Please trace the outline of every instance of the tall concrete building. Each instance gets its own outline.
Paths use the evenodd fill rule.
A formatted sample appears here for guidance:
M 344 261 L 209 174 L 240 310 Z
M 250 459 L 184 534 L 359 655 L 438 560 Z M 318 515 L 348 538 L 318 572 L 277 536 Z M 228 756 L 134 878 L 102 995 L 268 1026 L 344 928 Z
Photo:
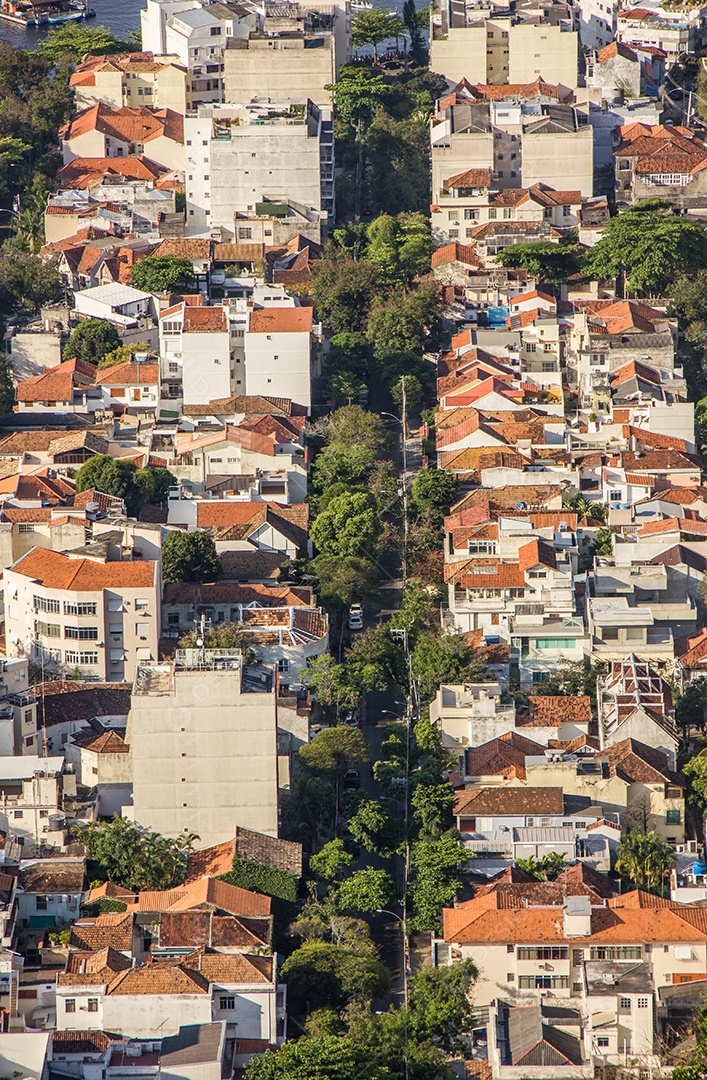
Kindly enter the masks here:
M 464 79 L 473 84 L 529 84 L 540 77 L 547 82 L 575 89 L 578 84 L 578 33 L 572 29 L 571 19 L 554 25 L 546 21 L 530 22 L 518 21 L 517 17 L 486 17 L 476 8 L 460 8 L 451 0 L 443 0 L 439 10 L 433 8 L 430 47 L 430 68 L 445 77 L 452 86 Z
M 332 111 L 309 100 L 305 102 L 290 101 L 274 104 L 263 101 L 246 105 L 217 105 L 200 107 L 195 114 L 185 118 L 185 142 L 187 203 L 186 230 L 188 236 L 211 235 L 227 241 L 235 239 L 235 213 L 276 213 L 279 205 L 286 214 L 288 203 L 297 203 L 325 217 L 334 218 L 334 140 Z
M 174 663 L 141 665 L 136 676 L 126 736 L 132 755 L 134 818 L 139 824 L 171 837 L 196 832 L 200 848 L 220 843 L 232 836 L 235 825 L 278 836 L 278 747 L 274 672 L 244 667 L 239 650 L 177 650 Z

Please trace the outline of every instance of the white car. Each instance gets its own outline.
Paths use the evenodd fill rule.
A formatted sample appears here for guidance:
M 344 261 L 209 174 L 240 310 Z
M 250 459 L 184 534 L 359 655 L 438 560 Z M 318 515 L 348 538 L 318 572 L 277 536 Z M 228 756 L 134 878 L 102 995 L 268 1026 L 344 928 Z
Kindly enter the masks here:
M 348 619 L 348 627 L 350 631 L 358 631 L 363 630 L 363 610 L 361 604 L 354 604 L 349 608 Z

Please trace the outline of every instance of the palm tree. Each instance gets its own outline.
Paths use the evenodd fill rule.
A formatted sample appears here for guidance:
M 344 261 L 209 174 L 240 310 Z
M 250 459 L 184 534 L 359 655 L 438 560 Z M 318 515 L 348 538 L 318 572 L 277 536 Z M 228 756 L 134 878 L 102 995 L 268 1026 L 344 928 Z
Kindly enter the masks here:
M 634 828 L 621 842 L 618 847 L 615 867 L 618 872 L 636 887 L 663 894 L 666 880 L 675 863 L 676 856 L 672 847 L 655 832 L 644 833 Z

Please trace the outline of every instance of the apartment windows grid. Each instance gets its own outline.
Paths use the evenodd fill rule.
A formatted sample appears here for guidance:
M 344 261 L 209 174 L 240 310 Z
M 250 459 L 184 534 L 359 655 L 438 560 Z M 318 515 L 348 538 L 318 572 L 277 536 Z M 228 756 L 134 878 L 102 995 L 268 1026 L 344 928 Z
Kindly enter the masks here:
M 649 1006 L 649 999 L 646 997 L 639 997 L 637 1001 L 637 1005 L 639 1009 L 647 1009 Z
M 46 613 L 59 614 L 60 612 L 60 602 L 57 600 L 46 598 L 35 595 L 33 598 L 33 606 L 35 611 L 41 611 Z
M 519 989 L 569 989 L 569 980 L 567 976 L 544 975 L 521 975 L 519 978 Z
M 632 999 L 629 997 L 620 997 L 619 1005 L 621 1010 L 630 1011 L 632 1007 Z
M 642 956 L 641 946 L 592 946 L 590 949 L 590 960 L 640 960 Z
M 35 532 L 35 525 L 32 523 L 26 523 L 20 522 L 18 530 L 20 534 L 27 534 Z
M 64 615 L 69 615 L 82 616 L 91 615 L 95 616 L 97 612 L 97 607 L 96 603 L 88 602 L 64 602 L 63 607 Z
M 44 622 L 45 621 L 35 620 L 35 633 L 43 636 L 60 638 L 61 634 L 61 628 L 59 624 L 52 624 Z
M 98 665 L 98 652 L 80 652 L 67 650 L 65 654 L 65 661 L 67 664 L 82 665 Z
M 519 946 L 517 952 L 518 960 L 563 960 L 568 958 L 569 952 L 568 947 L 525 947 Z
M 64 636 L 66 639 L 83 640 L 98 640 L 98 628 L 94 626 L 92 627 L 80 627 L 66 626 L 64 630 Z

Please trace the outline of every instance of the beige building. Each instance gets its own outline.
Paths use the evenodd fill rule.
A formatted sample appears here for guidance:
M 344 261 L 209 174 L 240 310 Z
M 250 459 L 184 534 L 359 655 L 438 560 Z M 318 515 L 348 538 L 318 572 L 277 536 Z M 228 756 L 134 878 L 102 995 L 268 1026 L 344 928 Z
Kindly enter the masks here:
M 78 158 L 124 158 L 143 155 L 168 170 L 182 172 L 184 168 L 184 116 L 170 109 L 155 109 L 145 105 L 135 108 L 112 108 L 100 102 L 74 116 L 59 130 L 64 166 Z
M 575 89 L 578 84 L 578 34 L 568 26 L 515 22 L 510 18 L 484 18 L 476 11 L 455 15 L 452 26 L 447 3 L 443 1 L 440 11 L 433 11 L 430 50 L 430 68 L 446 77 L 452 86 L 465 78 L 471 82 L 484 84 L 533 83 L 540 75 L 547 81 Z
M 225 102 L 248 103 L 255 99 L 275 101 L 311 99 L 316 105 L 330 106 L 332 94 L 324 88 L 336 81 L 337 67 L 334 37 L 330 34 L 311 34 L 298 30 L 290 34 L 275 38 L 262 34 L 252 34 L 248 37 L 230 38 L 224 53 L 224 66 Z
M 271 670 L 245 668 L 240 651 L 177 650 L 175 664 L 147 665 L 138 668 L 126 736 L 132 755 L 134 817 L 139 824 L 171 837 L 196 832 L 203 847 L 226 841 L 237 825 L 278 836 L 278 754 L 275 687 Z
M 77 108 L 82 109 L 101 103 L 117 109 L 123 107 L 136 108 L 145 105 L 160 109 L 169 109 L 183 115 L 187 109 L 186 90 L 187 72 L 177 56 L 155 56 L 151 51 L 113 56 L 88 56 L 75 68 L 70 81 L 74 93 Z
M 69 672 L 78 670 L 84 680 L 115 682 L 132 681 L 139 663 L 157 658 L 160 620 L 160 569 L 157 561 L 108 561 L 97 556 L 84 557 L 76 553 L 66 554 L 35 547 L 4 572 L 6 647 L 9 656 L 28 656 L 58 671 Z
M 586 116 L 574 107 L 561 101 L 552 104 L 516 93 L 501 101 L 479 100 L 472 95 L 458 93 L 440 101 L 431 128 L 433 208 L 437 211 L 439 198 L 446 207 L 454 198 L 460 198 L 459 208 L 470 210 L 469 224 L 473 226 L 475 209 L 481 211 L 490 189 L 518 191 L 536 186 L 562 193 L 571 193 L 572 201 L 593 195 L 594 173 L 594 147 L 593 130 L 586 122 Z M 550 202 L 546 206 L 550 213 L 542 219 L 554 225 L 555 215 Z M 513 220 L 510 204 L 506 219 Z M 533 220 L 519 215 L 518 220 Z M 492 206 L 488 212 L 494 221 Z

